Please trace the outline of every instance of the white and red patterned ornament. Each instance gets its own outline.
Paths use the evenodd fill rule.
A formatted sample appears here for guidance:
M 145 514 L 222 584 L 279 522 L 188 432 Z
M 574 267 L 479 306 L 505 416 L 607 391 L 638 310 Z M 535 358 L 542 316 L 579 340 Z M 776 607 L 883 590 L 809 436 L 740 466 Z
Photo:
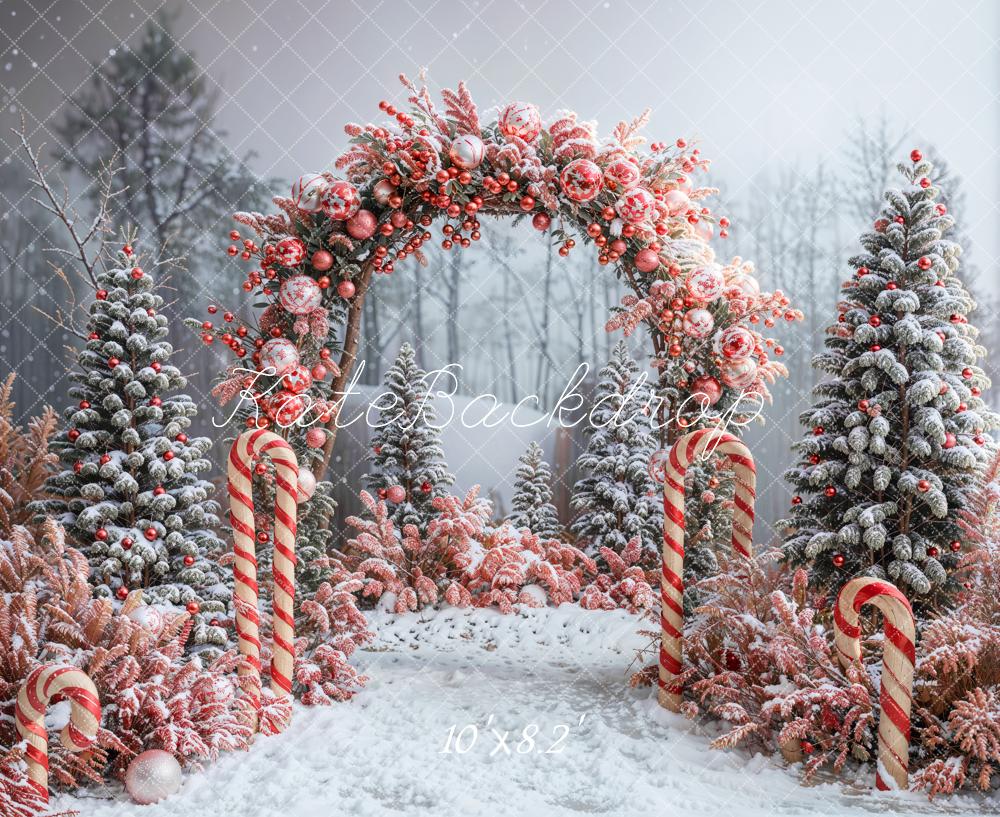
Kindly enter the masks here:
M 658 449 L 652 453 L 647 468 L 648 474 L 653 481 L 661 485 L 665 483 L 668 464 L 669 462 L 669 450 L 665 449 Z
M 519 102 L 512 102 L 503 109 L 499 118 L 499 130 L 506 137 L 516 137 L 528 142 L 533 141 L 538 135 L 541 129 L 541 118 L 538 108 L 531 103 Z
M 636 224 L 650 219 L 656 210 L 656 203 L 655 198 L 649 190 L 641 187 L 636 187 L 625 192 L 618 200 L 616 204 L 616 209 L 618 213 L 625 221 Z
M 261 369 L 273 368 L 275 375 L 280 377 L 292 370 L 300 361 L 298 351 L 294 343 L 284 338 L 276 338 L 266 341 L 260 351 L 260 363 Z
M 741 326 L 735 325 L 722 330 L 716 338 L 716 343 L 718 350 L 726 360 L 733 361 L 743 360 L 750 357 L 754 350 L 756 343 L 753 333 Z
M 279 291 L 279 301 L 284 309 L 293 315 L 306 315 L 319 307 L 322 301 L 322 291 L 315 279 L 305 274 L 293 276 L 282 282 Z
M 693 380 L 691 386 L 691 392 L 695 395 L 703 395 L 709 406 L 713 406 L 721 399 L 722 393 L 722 388 L 720 382 L 714 377 L 710 375 L 702 375 Z
M 183 776 L 179 762 L 171 753 L 158 749 L 151 749 L 143 752 L 131 760 L 125 774 L 125 787 L 134 802 L 141 805 L 148 805 L 156 803 L 176 793 L 181 787 Z
M 319 174 L 307 174 L 300 177 L 292 186 L 291 195 L 292 200 L 299 209 L 309 212 L 318 212 L 322 207 L 322 196 L 327 184 L 326 178 Z
M 372 189 L 372 195 L 376 202 L 382 205 L 387 205 L 389 199 L 395 192 L 395 187 L 391 182 L 386 179 L 382 179 L 376 183 Z
M 278 393 L 272 397 L 268 404 L 269 412 L 277 424 L 282 428 L 287 428 L 295 424 L 305 411 L 306 403 L 303 397 L 291 391 L 285 390 Z
M 303 365 L 299 364 L 282 377 L 282 384 L 286 390 L 295 394 L 299 394 L 308 390 L 312 384 L 313 379 L 310 370 Z
M 277 243 L 275 247 L 276 255 L 281 264 L 287 267 L 293 267 L 301 264 L 305 257 L 306 253 L 306 246 L 300 239 L 293 237 L 289 237 L 283 239 Z
M 304 467 L 298 467 L 297 494 L 298 502 L 300 503 L 311 498 L 315 491 L 317 486 L 317 481 L 315 476 L 312 471 Z
M 611 190 L 618 192 L 630 190 L 638 184 L 641 178 L 641 172 L 638 166 L 633 160 L 625 158 L 617 158 L 610 162 L 604 169 L 604 179 L 607 187 Z
M 734 294 L 747 300 L 753 300 L 760 296 L 760 287 L 759 283 L 755 277 L 751 275 L 743 273 L 737 273 L 729 278 L 726 287 L 726 292 L 733 292 Z
M 599 167 L 593 161 L 586 159 L 576 159 L 565 166 L 560 175 L 560 181 L 563 192 L 571 200 L 578 203 L 583 203 L 591 201 L 600 193 L 603 186 L 603 175 Z
M 323 194 L 321 202 L 323 210 L 330 219 L 341 221 L 346 221 L 356 214 L 360 208 L 360 199 L 356 188 L 348 182 L 343 180 L 337 180 L 327 186 Z
M 721 379 L 724 384 L 735 389 L 743 389 L 748 387 L 756 380 L 758 367 L 755 358 L 747 357 L 742 359 L 732 360 L 724 360 L 721 369 Z
M 725 285 L 725 280 L 721 268 L 716 265 L 711 265 L 694 270 L 688 277 L 686 283 L 689 295 L 700 303 L 708 303 L 720 296 L 723 292 Z
M 688 336 L 697 339 L 703 339 L 709 337 L 714 328 L 714 316 L 706 309 L 700 307 L 688 310 L 684 315 L 683 322 L 683 332 Z
M 456 137 L 449 148 L 449 157 L 454 165 L 464 170 L 473 170 L 481 164 L 485 157 L 485 145 L 479 137 L 471 134 L 464 134 Z

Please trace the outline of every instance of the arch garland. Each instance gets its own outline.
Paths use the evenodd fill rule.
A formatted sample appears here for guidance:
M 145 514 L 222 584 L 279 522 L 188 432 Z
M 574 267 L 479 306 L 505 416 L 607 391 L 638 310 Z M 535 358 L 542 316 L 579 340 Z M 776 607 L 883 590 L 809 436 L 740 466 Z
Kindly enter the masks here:
M 441 246 L 454 252 L 467 248 L 480 239 L 483 216 L 526 218 L 558 246 L 562 256 L 586 247 L 631 290 L 614 309 L 605 329 L 630 334 L 643 324 L 650 335 L 662 445 L 670 443 L 678 430 L 698 424 L 706 410 L 720 416 L 746 393 L 768 398 L 768 384 L 786 373 L 778 343 L 760 333 L 781 320 L 802 319 L 781 292 L 760 292 L 752 264 L 737 257 L 721 264 L 709 243 L 716 230 L 725 238 L 729 224 L 706 204 L 714 189 L 696 183 L 710 163 L 684 140 L 646 144 L 640 132 L 648 120 L 648 111 L 601 140 L 594 124 L 562 111 L 546 126 L 534 104 L 513 101 L 485 122 L 464 83 L 442 93 L 444 109 L 437 108 L 427 88 L 400 77 L 409 94 L 406 111 L 380 101 L 387 123 L 345 126 L 353 145 L 335 162 L 339 177 L 330 172 L 302 176 L 287 196 L 274 198 L 279 214 L 237 213 L 234 220 L 254 234 L 231 231 L 228 253 L 251 265 L 242 287 L 262 309 L 254 325 L 242 324 L 231 311 L 197 325 L 205 343 L 223 342 L 237 358 L 216 392 L 225 400 L 246 389 L 254 398 L 233 415 L 250 427 L 269 427 L 292 443 L 301 464 L 299 500 L 308 499 L 327 467 L 337 434 L 337 415 L 357 357 L 363 301 L 376 276 L 392 274 L 408 258 L 427 264 L 423 248 L 432 240 L 431 225 L 441 221 Z

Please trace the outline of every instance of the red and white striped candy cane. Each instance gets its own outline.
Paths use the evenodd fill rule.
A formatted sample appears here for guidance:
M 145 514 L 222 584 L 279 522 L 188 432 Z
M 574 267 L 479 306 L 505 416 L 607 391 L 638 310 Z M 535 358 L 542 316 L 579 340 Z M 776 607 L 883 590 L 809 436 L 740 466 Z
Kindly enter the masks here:
M 846 666 L 862 658 L 859 619 L 860 610 L 866 604 L 872 604 L 884 614 L 884 647 L 880 694 L 880 716 L 878 730 L 878 759 L 876 773 L 876 787 L 881 790 L 908 788 L 908 759 L 910 732 L 910 717 L 915 657 L 915 625 L 911 606 L 901 591 L 891 583 L 870 577 L 858 577 L 847 582 L 839 593 L 835 610 L 835 644 L 841 663 Z
M 95 685 L 85 673 L 75 667 L 59 664 L 46 664 L 32 671 L 23 684 L 17 698 L 15 711 L 16 725 L 19 735 L 27 744 L 26 754 L 28 782 L 44 800 L 48 803 L 48 739 L 44 721 L 47 707 L 54 697 L 59 696 L 71 702 L 70 721 L 61 731 L 61 743 L 72 752 L 86 751 L 96 738 L 101 716 L 101 706 Z
M 659 704 L 675 712 L 680 710 L 682 690 L 677 680 L 682 668 L 684 537 L 685 531 L 684 505 L 686 469 L 698 458 L 713 453 L 726 457 L 734 469 L 737 482 L 734 503 L 732 546 L 734 551 L 745 557 L 751 557 L 756 478 L 754 461 L 746 445 L 732 434 L 716 429 L 703 429 L 683 435 L 671 448 L 665 470 L 664 491 L 664 545 L 661 584 L 661 642 L 659 658 Z
M 260 649 L 257 570 L 254 510 L 252 494 L 252 467 L 265 453 L 274 465 L 276 487 L 273 566 L 273 643 L 271 673 L 271 689 L 280 697 L 290 695 L 294 662 L 294 620 L 295 544 L 297 509 L 297 459 L 290 445 L 275 433 L 262 429 L 244 431 L 231 447 L 228 474 L 228 482 L 235 554 L 234 573 L 236 596 L 246 604 L 237 606 L 236 623 L 239 648 L 247 663 L 240 672 L 251 680 L 250 696 L 255 710 L 259 714 L 261 708 Z

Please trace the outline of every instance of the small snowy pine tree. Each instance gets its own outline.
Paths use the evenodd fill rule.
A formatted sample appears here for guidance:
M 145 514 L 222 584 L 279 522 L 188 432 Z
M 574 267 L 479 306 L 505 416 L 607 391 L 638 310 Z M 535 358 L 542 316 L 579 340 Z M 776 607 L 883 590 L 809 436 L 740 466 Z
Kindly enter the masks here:
M 562 530 L 555 507 L 552 503 L 551 471 L 545 459 L 543 450 L 536 442 L 532 441 L 523 455 L 519 458 L 520 464 L 516 472 L 514 493 L 511 505 L 512 511 L 507 520 L 516 529 L 526 528 L 543 540 L 558 538 Z
M 362 478 L 367 487 L 376 491 L 380 499 L 387 500 L 391 511 L 389 515 L 398 531 L 406 524 L 415 524 L 421 533 L 426 533 L 428 523 L 439 514 L 432 505 L 434 497 L 446 495 L 445 489 L 454 482 L 454 476 L 449 472 L 440 443 L 440 429 L 435 425 L 436 417 L 427 389 L 426 374 L 416 363 L 414 348 L 404 342 L 396 360 L 386 373 L 384 383 L 387 390 L 378 398 L 380 416 L 372 438 L 371 472 Z M 391 489 L 398 486 L 404 490 L 406 496 L 399 503 L 392 500 Z
M 114 268 L 98 272 L 96 298 L 90 307 L 89 334 L 72 373 L 69 395 L 80 402 L 63 412 L 68 426 L 52 439 L 51 447 L 63 469 L 48 479 L 46 488 L 50 498 L 33 503 L 32 511 L 41 517 L 55 515 L 88 559 L 97 595 L 125 598 L 131 590 L 142 589 L 148 602 L 183 606 L 195 614 L 194 644 L 226 644 L 226 630 L 209 622 L 225 612 L 229 594 L 212 559 L 225 548 L 214 532 L 220 522 L 212 484 L 197 477 L 212 466 L 206 456 L 212 444 L 208 438 L 190 438 L 185 434 L 198 410 L 189 396 L 167 393 L 186 386 L 186 379 L 170 361 L 174 349 L 167 341 L 168 319 L 159 312 L 164 300 L 156 291 L 152 276 L 137 265 L 137 258 L 123 249 Z
M 587 474 L 574 485 L 572 507 L 580 512 L 572 524 L 572 530 L 581 540 L 588 554 L 596 558 L 602 547 L 621 554 L 632 537 L 638 537 L 641 549 L 641 564 L 657 564 L 662 548 L 662 495 L 647 469 L 651 455 L 659 447 L 651 426 L 651 390 L 645 382 L 639 383 L 639 370 L 623 341 L 619 341 L 608 364 L 600 371 L 594 401 L 584 433 L 587 438 L 587 447 L 577 464 Z
M 861 235 L 862 253 L 850 260 L 857 276 L 844 284 L 837 323 L 828 329 L 827 351 L 814 358 L 814 365 L 830 377 L 815 388 L 816 403 L 800 418 L 809 431 L 795 447 L 803 459 L 785 475 L 796 491 L 784 550 L 791 563 L 809 565 L 811 582 L 833 595 L 852 575 L 887 577 L 916 599 L 953 589 L 950 575 L 964 546 L 960 517 L 987 461 L 992 442 L 987 432 L 998 423 L 980 396 L 990 383 L 978 361 L 985 353 L 966 317 L 976 306 L 957 276 L 961 247 L 944 237 L 954 225 L 931 180 L 932 166 L 915 150 L 909 166 L 899 165 L 904 187 L 886 192 L 886 204 L 872 231 Z

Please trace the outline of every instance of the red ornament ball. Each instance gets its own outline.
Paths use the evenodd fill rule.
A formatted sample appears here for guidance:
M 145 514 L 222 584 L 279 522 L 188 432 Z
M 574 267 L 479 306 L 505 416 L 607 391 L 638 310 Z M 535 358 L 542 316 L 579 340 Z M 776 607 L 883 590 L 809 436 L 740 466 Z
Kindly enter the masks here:
M 928 270 L 932 267 L 932 263 L 931 259 L 927 256 L 922 256 L 918 261 L 918 267 L 922 270 Z
M 795 495 L 797 496 L 793 496 L 791 502 L 793 506 L 796 506 L 801 504 L 803 500 L 802 500 L 801 496 Z
M 658 253 L 648 247 L 640 250 L 636 253 L 634 261 L 636 267 L 640 272 L 647 273 L 651 273 L 658 269 L 660 265 L 660 261 Z
M 715 377 L 708 375 L 703 375 L 694 379 L 691 384 L 691 392 L 695 395 L 704 395 L 707 401 L 709 406 L 713 406 L 721 399 L 722 393 L 722 387 L 719 381 Z
M 868 411 L 870 404 L 867 399 L 861 399 L 858 403 L 858 409 L 862 411 Z
M 935 558 L 939 555 L 939 549 L 934 546 L 930 546 L 927 551 L 928 556 Z
M 108 295 L 108 291 L 104 289 L 98 289 L 95 294 L 96 299 L 102 301 L 107 299 Z
M 312 448 L 320 448 L 326 443 L 326 433 L 324 429 L 319 427 L 311 427 L 306 434 L 305 440 L 307 445 Z
M 188 441 L 188 437 L 185 433 L 181 432 L 176 435 L 175 440 L 181 443 L 185 443 Z
M 121 361 L 116 357 L 110 357 L 107 361 L 108 367 L 114 369 L 119 365 Z
M 846 560 L 843 554 L 839 553 L 834 553 L 831 559 L 834 566 L 839 568 L 845 564 Z
M 824 494 L 829 498 L 836 496 L 837 490 L 834 486 L 828 485 L 824 490 Z
M 918 490 L 923 493 L 928 492 L 931 486 L 929 481 L 925 479 L 918 480 L 917 486 Z
M 99 541 L 106 541 L 108 537 L 108 533 L 106 529 L 102 528 L 96 529 L 95 536 Z
M 119 600 L 123 600 L 127 598 L 129 594 L 129 590 L 124 586 L 120 586 L 116 591 L 116 596 Z
M 155 527 L 150 526 L 144 530 L 144 534 L 145 538 L 149 541 L 154 541 L 157 537 L 157 531 Z
M 189 614 L 194 615 L 198 613 L 200 609 L 200 605 L 195 601 L 191 601 L 186 604 L 186 610 Z
M 958 540 L 954 540 L 950 542 L 949 548 L 953 552 L 957 552 L 961 550 L 961 542 Z
M 192 555 L 188 554 L 183 557 L 183 564 L 188 567 L 192 566 L 195 560 Z
M 817 426 L 813 428 L 813 432 L 814 436 L 820 436 L 824 434 L 825 430 L 823 426 Z
M 920 149 L 913 149 L 910 154 L 911 161 L 914 163 L 918 163 L 923 158 Z
M 386 492 L 386 496 L 389 501 L 395 504 L 398 504 L 404 501 L 406 497 L 405 489 L 400 485 L 393 485 L 388 488 Z
M 942 446 L 946 449 L 950 449 L 955 447 L 957 443 L 957 439 L 955 435 L 951 432 L 947 432 L 945 436 L 945 440 Z
M 325 249 L 321 249 L 314 252 L 311 257 L 310 262 L 313 268 L 320 272 L 324 272 L 332 268 L 334 260 L 332 253 Z
M 868 323 L 873 327 L 879 327 L 881 324 L 881 318 L 877 315 L 873 315 L 869 318 Z
M 285 389 L 295 394 L 299 394 L 309 389 L 312 384 L 312 376 L 310 370 L 301 365 L 298 365 L 282 377 L 282 383 Z
M 343 280 L 338 284 L 337 289 L 338 295 L 346 300 L 352 298 L 356 293 L 356 288 L 353 282 L 349 280 Z
M 123 549 L 127 551 L 131 549 L 134 544 L 134 540 L 130 537 L 126 536 L 121 541 L 121 545 Z
M 421 484 L 420 488 L 423 493 L 428 494 L 432 491 L 432 486 L 430 482 L 426 481 Z
M 535 229 L 540 231 L 544 231 L 548 230 L 551 224 L 551 218 L 547 213 L 539 212 L 534 215 L 532 219 L 532 224 Z
M 168 450 L 164 452 L 163 457 L 164 460 L 170 462 L 175 456 L 172 450 Z
M 78 429 L 72 427 L 67 433 L 68 438 L 71 442 L 75 442 L 79 437 L 81 433 Z
M 349 235 L 356 240 L 366 240 L 373 236 L 378 226 L 378 221 L 374 213 L 366 209 L 361 209 L 347 221 L 346 228 Z
M 800 745 L 803 753 L 807 755 L 811 755 L 815 751 L 815 747 L 811 742 L 807 741 L 801 741 Z

